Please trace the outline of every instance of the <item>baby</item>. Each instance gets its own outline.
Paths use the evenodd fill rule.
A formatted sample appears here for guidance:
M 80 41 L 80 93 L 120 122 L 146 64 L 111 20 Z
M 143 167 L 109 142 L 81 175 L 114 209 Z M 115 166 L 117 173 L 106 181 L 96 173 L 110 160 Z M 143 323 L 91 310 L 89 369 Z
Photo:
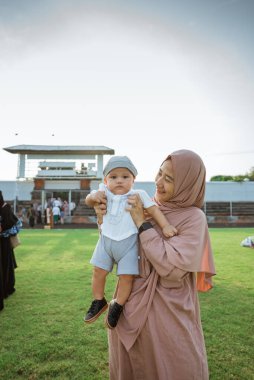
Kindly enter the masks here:
M 167 238 L 174 236 L 177 232 L 175 228 L 169 224 L 166 218 L 144 190 L 133 190 L 132 187 L 137 174 L 137 170 L 130 159 L 125 156 L 113 156 L 108 162 L 103 170 L 104 180 L 104 184 L 100 184 L 99 191 L 92 191 L 87 197 L 85 201 L 87 205 L 92 207 L 100 203 L 105 201 L 105 196 L 107 200 L 107 212 L 103 219 L 98 221 L 101 231 L 98 242 L 90 262 L 94 265 L 92 287 L 94 299 L 84 319 L 85 323 L 92 323 L 108 308 L 108 304 L 104 296 L 104 291 L 107 274 L 112 271 L 115 262 L 117 265 L 117 274 L 119 278 L 116 296 L 116 298 L 109 303 L 109 307 L 106 319 L 106 323 L 109 328 L 113 328 L 116 326 L 124 306 L 130 294 L 132 288 L 133 276 L 139 274 L 138 261 L 138 230 L 128 210 L 128 196 L 135 194 L 139 194 L 145 210 L 155 221 L 161 228 L 164 236 Z

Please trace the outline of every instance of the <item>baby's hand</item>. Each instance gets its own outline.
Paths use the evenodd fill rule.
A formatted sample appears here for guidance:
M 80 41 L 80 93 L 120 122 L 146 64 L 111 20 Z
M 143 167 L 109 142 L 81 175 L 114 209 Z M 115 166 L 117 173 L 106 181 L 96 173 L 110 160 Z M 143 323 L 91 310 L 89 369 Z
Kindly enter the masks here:
M 177 235 L 177 230 L 174 226 L 170 225 L 167 225 L 163 227 L 162 231 L 164 236 L 167 237 L 172 237 L 176 235 Z

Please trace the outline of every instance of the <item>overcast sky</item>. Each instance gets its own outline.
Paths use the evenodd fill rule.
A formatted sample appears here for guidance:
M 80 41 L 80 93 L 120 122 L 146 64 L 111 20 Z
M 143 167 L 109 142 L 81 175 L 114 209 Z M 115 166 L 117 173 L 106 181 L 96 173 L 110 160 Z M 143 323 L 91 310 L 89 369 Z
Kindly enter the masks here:
M 130 156 L 139 171 L 138 180 L 153 180 L 157 170 L 163 159 L 172 151 L 183 148 L 192 149 L 202 156 L 207 168 L 207 179 L 216 174 L 244 174 L 254 167 L 254 4 L 254 0 L 113 0 L 109 1 L 85 0 L 0 0 L 0 158 L 1 162 L 0 179 L 9 180 L 16 178 L 17 156 L 4 151 L 4 147 L 23 144 L 74 145 L 103 145 L 114 149 L 116 154 Z

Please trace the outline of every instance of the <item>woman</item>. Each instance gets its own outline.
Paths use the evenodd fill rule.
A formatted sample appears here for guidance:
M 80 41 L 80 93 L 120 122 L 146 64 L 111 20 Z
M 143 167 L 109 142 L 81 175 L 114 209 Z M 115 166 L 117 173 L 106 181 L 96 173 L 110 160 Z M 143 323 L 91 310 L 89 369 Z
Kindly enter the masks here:
M 134 221 L 139 229 L 140 243 L 140 276 L 135 279 L 132 291 L 116 328 L 109 331 L 109 345 L 110 379 L 115 380 L 191 380 L 205 380 L 209 378 L 206 352 L 201 322 L 197 290 L 206 291 L 212 287 L 211 278 L 215 272 L 206 219 L 205 215 L 201 209 L 204 200 L 205 190 L 205 167 L 200 157 L 192 151 L 184 150 L 179 150 L 168 156 L 161 166 L 155 180 L 156 186 L 155 200 L 168 220 L 178 231 L 178 235 L 168 239 L 164 238 L 159 228 L 153 222 L 145 220 L 141 203 L 137 197 L 133 196 L 129 198 L 129 203 L 132 207 L 130 211 Z
M 18 218 L 13 213 L 10 205 L 5 202 L 1 190 L 0 193 L 0 215 L 1 225 L 0 230 L 1 234 L 0 239 L 0 249 L 1 253 L 0 260 L 0 272 L 1 270 L 0 279 L 0 286 L 3 290 L 0 290 L 0 294 L 2 294 L 2 298 L 6 298 L 10 295 L 15 291 L 15 275 L 14 271 L 17 266 L 14 254 L 13 249 L 10 242 L 10 236 L 5 236 L 5 232 L 14 226 L 18 222 Z M 2 303 L 2 309 L 3 307 L 3 301 Z

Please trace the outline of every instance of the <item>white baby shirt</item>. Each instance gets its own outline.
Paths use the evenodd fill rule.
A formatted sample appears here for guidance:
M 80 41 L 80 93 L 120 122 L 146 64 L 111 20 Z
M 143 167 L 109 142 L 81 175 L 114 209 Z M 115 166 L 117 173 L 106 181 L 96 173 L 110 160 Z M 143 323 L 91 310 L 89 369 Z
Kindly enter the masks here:
M 100 184 L 100 190 L 105 192 L 107 199 L 107 213 L 103 217 L 103 223 L 101 226 L 101 230 L 103 235 L 113 240 L 119 241 L 125 239 L 133 234 L 136 234 L 138 231 L 136 226 L 131 216 L 129 211 L 125 211 L 128 204 L 127 200 L 129 195 L 135 194 L 139 194 L 145 209 L 150 207 L 156 205 L 154 201 L 152 201 L 148 194 L 143 190 L 131 190 L 127 193 L 123 195 L 115 195 L 107 189 L 106 185 Z

